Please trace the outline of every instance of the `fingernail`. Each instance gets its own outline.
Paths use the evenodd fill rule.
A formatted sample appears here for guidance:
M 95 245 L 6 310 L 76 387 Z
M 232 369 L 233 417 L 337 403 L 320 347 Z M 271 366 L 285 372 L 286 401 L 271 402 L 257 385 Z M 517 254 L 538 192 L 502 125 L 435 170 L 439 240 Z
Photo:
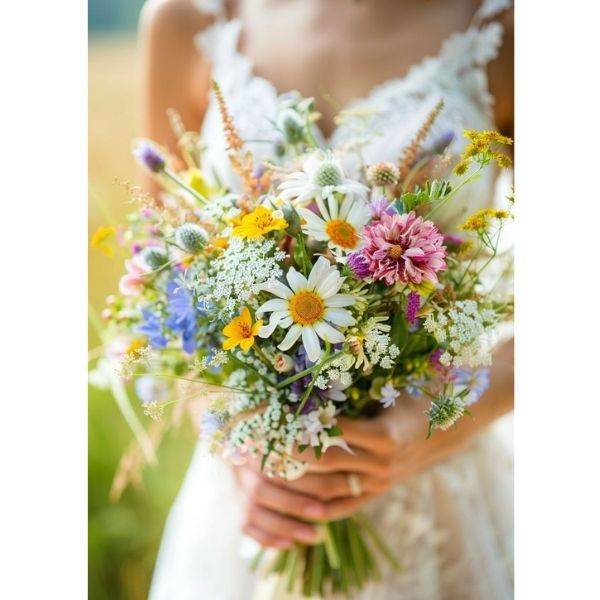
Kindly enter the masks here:
M 291 543 L 287 540 L 279 539 L 277 539 L 273 541 L 273 545 L 277 548 L 283 549 L 289 547 Z
M 318 537 L 317 531 L 300 528 L 295 531 L 295 537 L 296 537 L 305 542 L 310 543 L 317 541 Z
M 322 505 L 318 504 L 308 504 L 305 509 L 305 513 L 307 516 L 317 518 L 325 516 L 325 509 Z

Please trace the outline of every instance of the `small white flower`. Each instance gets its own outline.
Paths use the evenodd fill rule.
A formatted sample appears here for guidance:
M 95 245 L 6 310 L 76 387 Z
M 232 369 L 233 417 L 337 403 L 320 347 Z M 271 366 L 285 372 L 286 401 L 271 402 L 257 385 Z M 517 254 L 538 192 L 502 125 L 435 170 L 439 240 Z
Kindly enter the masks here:
M 333 196 L 336 192 L 344 196 L 365 200 L 369 189 L 359 182 L 346 177 L 339 161 L 328 154 L 320 152 L 310 155 L 304 162 L 302 171 L 291 173 L 280 186 L 280 198 L 292 201 L 294 205 L 298 207 L 307 206 L 312 201 L 322 201 Z
M 390 382 L 387 382 L 381 389 L 381 396 L 380 402 L 384 408 L 388 408 L 394 406 L 400 392 L 396 390 Z
M 265 284 L 263 289 L 279 297 L 267 301 L 257 311 L 257 319 L 265 313 L 271 312 L 270 323 L 262 328 L 258 335 L 263 338 L 270 337 L 277 326 L 290 329 L 278 348 L 283 351 L 288 351 L 301 336 L 309 360 L 317 362 L 323 354 L 319 338 L 333 344 L 344 343 L 345 337 L 337 327 L 346 327 L 354 324 L 355 320 L 346 308 L 355 304 L 355 297 L 349 294 L 338 294 L 344 280 L 335 267 L 331 265 L 327 259 L 321 256 L 311 270 L 308 279 L 291 266 L 286 276 L 289 287 L 278 281 Z

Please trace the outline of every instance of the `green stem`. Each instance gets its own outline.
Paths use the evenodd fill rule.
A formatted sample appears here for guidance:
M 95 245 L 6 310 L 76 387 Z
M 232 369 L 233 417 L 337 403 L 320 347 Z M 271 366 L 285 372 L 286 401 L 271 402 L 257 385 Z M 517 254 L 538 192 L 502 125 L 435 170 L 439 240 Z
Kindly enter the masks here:
M 321 530 L 323 535 L 324 543 L 323 543 L 326 555 L 330 564 L 333 569 L 340 569 L 340 559 L 336 549 L 331 529 L 331 523 L 325 523 L 321 525 Z
M 253 366 L 246 362 L 241 361 L 238 357 L 231 353 L 231 356 L 236 363 L 241 367 L 245 369 L 251 370 L 256 376 L 264 382 L 270 387 L 278 389 L 276 385 L 266 377 L 253 367 Z
M 402 569 L 399 563 L 397 558 L 389 547 L 378 534 L 368 518 L 364 514 L 359 512 L 353 517 L 358 524 L 368 533 L 377 547 L 392 565 L 394 569 L 398 571 Z
M 312 373 L 316 370 L 321 368 L 330 362 L 337 358 L 346 353 L 346 352 L 342 350 L 330 356 L 326 360 L 322 360 L 321 362 L 316 364 L 311 367 L 304 370 L 278 383 L 276 386 L 277 389 L 282 389 L 287 386 L 296 381 Z
M 443 197 L 439 203 L 435 206 L 425 215 L 424 220 L 430 219 L 433 214 L 441 207 L 447 203 L 450 199 L 456 195 L 459 190 L 472 181 L 478 177 L 483 168 L 480 164 L 479 168 L 468 177 L 463 180 L 457 187 L 452 189 L 449 194 Z
M 202 195 L 195 190 L 186 183 L 178 176 L 170 170 L 165 168 L 162 172 L 163 172 L 165 176 L 175 183 L 180 187 L 189 193 L 197 200 L 203 204 L 207 204 L 208 200 Z

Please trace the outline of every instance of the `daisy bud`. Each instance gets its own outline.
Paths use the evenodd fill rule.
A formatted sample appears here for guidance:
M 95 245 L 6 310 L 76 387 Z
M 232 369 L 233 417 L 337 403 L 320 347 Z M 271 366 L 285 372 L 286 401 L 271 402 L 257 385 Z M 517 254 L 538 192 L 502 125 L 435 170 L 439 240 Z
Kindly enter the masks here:
M 175 234 L 175 238 L 178 245 L 188 252 L 193 253 L 199 252 L 204 246 L 206 242 L 206 236 L 204 230 L 199 226 L 193 223 L 185 223 L 176 230 Z
M 150 246 L 146 248 L 142 251 L 142 259 L 151 269 L 155 270 L 160 268 L 166 264 L 169 260 L 167 252 L 163 249 L 159 247 Z
M 295 110 L 287 109 L 281 112 L 278 119 L 278 125 L 286 141 L 291 144 L 295 144 L 301 142 L 304 137 L 304 124 L 299 114 Z
M 292 370 L 294 366 L 294 362 L 292 358 L 288 355 L 283 353 L 277 353 L 274 357 L 274 366 L 277 372 L 282 373 L 288 372 Z
M 376 187 L 384 187 L 397 184 L 400 176 L 398 168 L 392 163 L 386 162 L 382 162 L 369 166 L 367 169 L 367 179 L 371 186 Z
M 156 173 L 163 171 L 166 165 L 164 158 L 158 151 L 153 144 L 144 140 L 137 144 L 133 151 L 133 154 L 140 164 L 151 172 Z
M 340 168 L 333 162 L 329 161 L 324 161 L 319 167 L 314 174 L 313 183 L 321 187 L 332 186 L 337 186 L 341 184 L 343 180 L 343 174 Z

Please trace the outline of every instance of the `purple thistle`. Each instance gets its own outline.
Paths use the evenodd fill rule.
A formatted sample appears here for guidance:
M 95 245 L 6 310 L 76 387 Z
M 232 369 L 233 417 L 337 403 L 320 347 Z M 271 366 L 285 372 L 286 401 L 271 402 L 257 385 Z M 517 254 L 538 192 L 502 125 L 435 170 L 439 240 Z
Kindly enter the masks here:
M 369 209 L 371 214 L 371 218 L 375 220 L 379 220 L 384 214 L 393 215 L 396 211 L 390 203 L 385 197 L 381 197 L 372 200 L 369 205 Z
M 370 276 L 371 272 L 369 268 L 369 262 L 365 256 L 360 251 L 356 251 L 349 254 L 347 263 L 349 267 L 355 276 L 359 279 L 364 279 Z
M 445 234 L 444 237 L 443 243 L 446 245 L 454 246 L 458 247 L 459 246 L 463 243 L 463 239 L 461 237 L 451 234 Z
M 408 295 L 407 301 L 406 314 L 406 318 L 409 325 L 413 326 L 417 321 L 417 314 L 420 307 L 420 297 L 417 292 L 411 291 Z
M 149 141 L 142 141 L 137 144 L 133 151 L 133 154 L 140 164 L 153 173 L 158 173 L 164 170 L 166 164 L 163 157 Z

